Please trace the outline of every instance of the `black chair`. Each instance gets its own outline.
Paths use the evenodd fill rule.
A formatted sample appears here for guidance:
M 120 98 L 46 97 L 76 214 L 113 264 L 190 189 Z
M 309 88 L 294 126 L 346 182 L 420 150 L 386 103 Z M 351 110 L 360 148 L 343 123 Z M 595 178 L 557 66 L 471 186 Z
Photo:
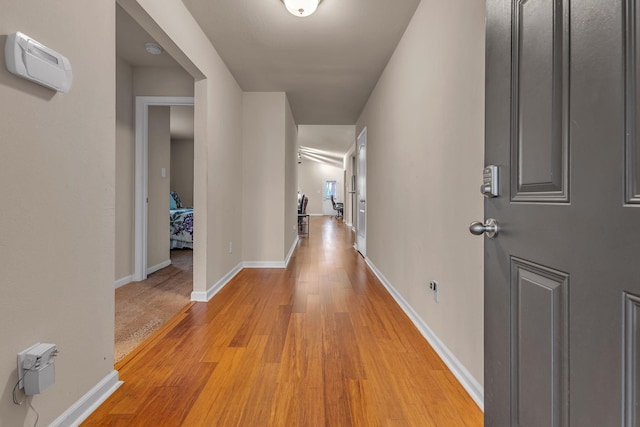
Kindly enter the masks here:
M 306 208 L 308 203 L 308 198 L 303 194 L 300 204 L 298 208 L 298 235 L 309 235 L 309 216 L 306 212 Z
M 336 202 L 334 196 L 332 195 L 330 196 L 333 208 L 336 212 L 335 219 L 341 218 L 342 220 L 343 216 L 344 204 L 341 202 Z

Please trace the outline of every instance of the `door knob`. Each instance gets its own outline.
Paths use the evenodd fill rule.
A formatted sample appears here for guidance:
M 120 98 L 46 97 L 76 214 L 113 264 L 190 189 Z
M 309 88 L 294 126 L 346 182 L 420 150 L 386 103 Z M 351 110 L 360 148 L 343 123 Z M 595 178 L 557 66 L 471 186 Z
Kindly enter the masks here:
M 486 220 L 484 224 L 480 222 L 472 222 L 469 227 L 470 232 L 475 235 L 482 235 L 484 232 L 490 238 L 494 238 L 498 233 L 499 230 L 497 221 L 495 219 L 491 218 Z

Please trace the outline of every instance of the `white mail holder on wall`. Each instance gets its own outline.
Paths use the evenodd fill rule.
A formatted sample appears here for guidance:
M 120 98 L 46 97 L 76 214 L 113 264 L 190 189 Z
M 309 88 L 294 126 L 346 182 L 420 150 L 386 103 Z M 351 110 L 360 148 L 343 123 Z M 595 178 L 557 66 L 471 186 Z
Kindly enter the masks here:
M 71 89 L 73 77 L 70 61 L 63 55 L 47 47 L 30 37 L 20 32 L 16 32 L 8 35 L 5 47 L 5 57 L 7 68 L 10 72 L 18 76 L 54 90 L 65 93 Z

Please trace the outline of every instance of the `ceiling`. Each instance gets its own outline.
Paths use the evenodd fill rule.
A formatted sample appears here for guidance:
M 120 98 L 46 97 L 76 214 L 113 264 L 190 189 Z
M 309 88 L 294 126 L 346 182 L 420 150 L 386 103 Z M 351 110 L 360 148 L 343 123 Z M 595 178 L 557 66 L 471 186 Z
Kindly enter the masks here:
M 344 155 L 348 152 L 355 142 L 355 135 L 356 129 L 354 125 L 298 125 L 298 139 L 299 153 L 302 158 L 319 162 L 342 168 Z
M 288 13 L 281 0 L 182 0 L 204 31 L 244 91 L 283 91 L 287 93 L 296 122 L 301 125 L 354 125 L 377 81 L 404 32 L 420 0 L 323 0 L 315 14 L 305 18 L 298 18 Z M 134 66 L 161 67 L 180 67 L 168 54 L 149 55 L 143 45 L 154 40 L 118 5 L 116 15 L 116 51 L 118 56 Z M 312 128 L 314 137 L 306 141 L 305 131 L 300 134 L 300 146 L 345 154 L 350 146 L 343 146 L 341 132 L 354 133 L 353 128 L 328 127 L 324 130 L 317 127 Z
M 297 123 L 302 124 L 354 124 L 421 0 L 323 0 L 314 14 L 303 19 L 289 14 L 281 0 L 182 0 L 206 34 L 244 91 L 286 91 Z
M 171 56 L 164 52 L 159 55 L 152 55 L 146 52 L 145 47 L 145 43 L 150 42 L 155 42 L 153 39 L 135 20 L 118 5 L 116 5 L 116 55 L 134 66 L 141 67 L 179 67 L 179 65 Z

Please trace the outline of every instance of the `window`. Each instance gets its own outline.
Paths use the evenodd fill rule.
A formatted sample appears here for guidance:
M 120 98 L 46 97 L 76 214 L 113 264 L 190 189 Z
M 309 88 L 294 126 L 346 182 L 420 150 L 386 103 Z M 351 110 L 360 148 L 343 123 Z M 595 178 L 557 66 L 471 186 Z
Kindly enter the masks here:
M 325 199 L 330 199 L 332 195 L 335 199 L 337 196 L 337 181 L 333 180 L 326 180 L 325 183 L 324 195 Z

